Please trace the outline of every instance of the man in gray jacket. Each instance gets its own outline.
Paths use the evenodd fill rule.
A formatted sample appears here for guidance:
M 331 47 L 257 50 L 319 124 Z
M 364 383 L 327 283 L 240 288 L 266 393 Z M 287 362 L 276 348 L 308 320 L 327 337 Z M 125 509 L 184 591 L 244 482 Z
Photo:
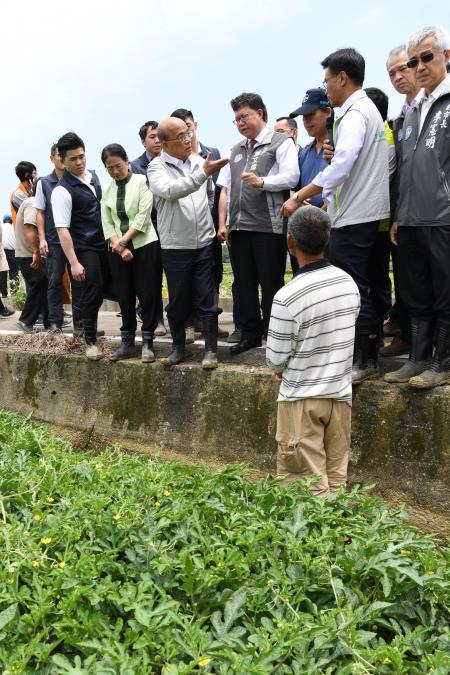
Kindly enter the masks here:
M 161 155 L 153 160 L 148 168 L 148 179 L 158 213 L 158 230 L 162 252 L 162 261 L 167 280 L 169 296 L 167 315 L 173 342 L 173 352 L 163 361 L 164 365 L 171 366 L 181 362 L 185 355 L 185 323 L 193 311 L 197 311 L 202 321 L 205 340 L 205 352 L 201 367 L 208 369 L 217 368 L 218 297 L 214 282 L 213 242 L 216 235 L 210 209 L 214 195 L 214 190 L 209 177 L 229 162 L 226 158 L 212 161 L 210 152 L 205 159 L 193 154 L 191 145 L 192 133 L 183 120 L 169 116 L 159 124 L 158 135 L 162 145 Z
M 408 66 L 415 74 L 417 83 L 423 88 L 406 114 L 403 125 L 398 167 L 400 180 L 396 219 L 391 229 L 391 239 L 398 247 L 400 289 L 411 316 L 412 339 L 410 359 L 397 371 L 385 375 L 385 380 L 391 382 L 407 382 L 414 388 L 424 389 L 450 383 L 450 76 L 445 72 L 450 56 L 450 41 L 448 33 L 440 27 L 427 27 L 411 36 L 408 46 Z

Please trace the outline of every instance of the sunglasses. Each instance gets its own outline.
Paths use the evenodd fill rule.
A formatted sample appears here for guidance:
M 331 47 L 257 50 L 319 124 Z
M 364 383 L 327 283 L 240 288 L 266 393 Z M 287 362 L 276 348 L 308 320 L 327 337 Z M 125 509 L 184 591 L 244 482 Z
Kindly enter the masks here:
M 414 69 L 418 67 L 419 61 L 425 64 L 430 62 L 434 59 L 434 55 L 435 56 L 433 52 L 429 52 L 419 56 L 420 57 L 414 57 L 409 60 L 406 65 L 410 69 Z

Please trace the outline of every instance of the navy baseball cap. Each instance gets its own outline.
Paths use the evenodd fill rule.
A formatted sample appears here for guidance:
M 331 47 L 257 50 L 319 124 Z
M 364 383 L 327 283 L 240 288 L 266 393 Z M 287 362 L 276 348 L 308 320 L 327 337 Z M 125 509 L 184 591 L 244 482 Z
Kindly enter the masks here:
M 294 118 L 300 115 L 309 114 L 319 108 L 331 107 L 327 97 L 326 91 L 321 87 L 307 90 L 302 102 L 302 105 L 291 113 L 290 112 L 289 118 Z

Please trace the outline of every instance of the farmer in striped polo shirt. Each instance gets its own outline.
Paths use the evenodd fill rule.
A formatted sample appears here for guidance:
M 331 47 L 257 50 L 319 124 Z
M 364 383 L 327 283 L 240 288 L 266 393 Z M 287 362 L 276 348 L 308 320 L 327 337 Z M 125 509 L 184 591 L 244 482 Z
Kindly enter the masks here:
M 346 481 L 351 429 L 352 365 L 356 321 L 360 306 L 359 288 L 348 274 L 328 262 L 324 252 L 330 237 L 330 218 L 325 212 L 315 206 L 305 206 L 297 210 L 289 221 L 287 240 L 289 250 L 299 263 L 299 268 L 292 281 L 278 291 L 274 297 L 267 340 L 266 359 L 280 385 L 278 406 L 276 439 L 278 443 L 277 474 L 285 477 L 285 484 L 293 480 L 319 476 L 319 481 L 310 488 L 316 496 L 325 496 L 338 490 Z

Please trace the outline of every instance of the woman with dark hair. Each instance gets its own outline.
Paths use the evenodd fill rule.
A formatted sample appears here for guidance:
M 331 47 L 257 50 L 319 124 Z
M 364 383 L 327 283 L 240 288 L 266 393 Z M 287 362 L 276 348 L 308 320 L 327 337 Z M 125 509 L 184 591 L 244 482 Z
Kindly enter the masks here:
M 142 310 L 142 361 L 146 363 L 154 361 L 153 344 L 154 331 L 158 321 L 158 293 L 160 293 L 160 280 L 158 276 L 160 250 L 156 232 L 151 221 L 152 195 L 147 185 L 145 176 L 131 173 L 126 152 L 120 144 L 109 144 L 102 150 L 101 157 L 106 169 L 113 180 L 103 193 L 101 205 L 103 231 L 110 248 L 109 260 L 112 277 L 122 316 L 121 337 L 121 345 L 111 357 L 113 361 L 133 357 L 135 352 L 135 338 L 137 323 L 135 306 L 137 296 Z

